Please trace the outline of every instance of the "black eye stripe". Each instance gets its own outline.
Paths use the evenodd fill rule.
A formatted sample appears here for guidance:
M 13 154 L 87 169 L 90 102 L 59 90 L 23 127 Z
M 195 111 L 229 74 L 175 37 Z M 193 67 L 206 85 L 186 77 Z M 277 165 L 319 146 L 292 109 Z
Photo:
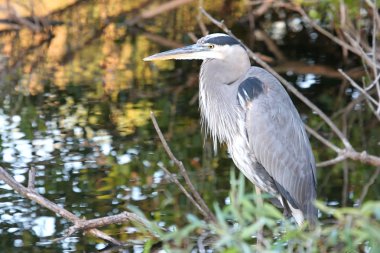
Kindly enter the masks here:
M 213 37 L 208 39 L 203 42 L 205 43 L 209 43 L 219 45 L 236 45 L 240 44 L 237 40 L 229 36 L 219 36 L 217 37 Z

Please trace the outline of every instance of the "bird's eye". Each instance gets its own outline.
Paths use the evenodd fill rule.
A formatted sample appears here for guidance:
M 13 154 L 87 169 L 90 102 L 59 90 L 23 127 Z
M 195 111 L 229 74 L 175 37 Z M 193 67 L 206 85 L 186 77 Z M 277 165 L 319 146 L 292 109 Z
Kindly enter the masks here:
M 213 44 L 209 44 L 208 47 L 209 49 L 213 49 L 214 47 L 214 45 Z

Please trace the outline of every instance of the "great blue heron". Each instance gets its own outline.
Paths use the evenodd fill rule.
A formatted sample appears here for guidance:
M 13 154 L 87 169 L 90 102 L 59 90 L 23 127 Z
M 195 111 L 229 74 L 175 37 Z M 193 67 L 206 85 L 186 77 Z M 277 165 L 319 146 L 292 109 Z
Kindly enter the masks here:
M 196 44 L 152 55 L 143 60 L 147 61 L 177 59 L 185 60 L 196 59 L 204 60 L 201 66 L 199 81 L 199 102 L 203 124 L 211 135 L 214 142 L 226 143 L 229 152 L 235 164 L 249 180 L 262 190 L 276 197 L 286 213 L 291 214 L 299 225 L 303 223 L 305 219 L 314 224 L 317 218 L 317 211 L 313 204 L 316 197 L 316 174 L 315 162 L 307 135 L 302 121 L 288 94 L 276 78 L 264 69 L 257 67 L 252 67 L 246 50 L 237 40 L 230 36 L 220 33 L 208 35 L 198 40 Z

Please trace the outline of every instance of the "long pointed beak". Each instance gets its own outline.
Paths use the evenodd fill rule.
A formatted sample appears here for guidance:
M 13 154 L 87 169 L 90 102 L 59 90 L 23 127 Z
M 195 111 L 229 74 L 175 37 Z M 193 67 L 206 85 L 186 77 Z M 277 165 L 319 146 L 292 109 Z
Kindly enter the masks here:
M 180 59 L 184 60 L 189 59 L 204 59 L 208 58 L 208 52 L 210 52 L 209 48 L 207 46 L 195 44 L 193 45 L 187 46 L 185 47 L 167 51 L 155 54 L 145 58 L 142 60 L 147 61 L 165 60 L 174 59 Z

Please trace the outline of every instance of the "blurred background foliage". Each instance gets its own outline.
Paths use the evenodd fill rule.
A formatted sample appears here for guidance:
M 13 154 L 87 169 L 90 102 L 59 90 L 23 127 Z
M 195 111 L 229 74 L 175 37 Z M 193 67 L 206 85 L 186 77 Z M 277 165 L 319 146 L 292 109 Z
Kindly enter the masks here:
M 307 251 L 353 249 L 363 252 L 378 249 L 372 242 L 379 237 L 379 212 L 378 202 L 380 195 L 378 168 L 360 162 L 347 160 L 318 170 L 318 198 L 320 202 L 322 227 L 317 231 L 308 233 L 293 227 L 285 221 L 278 227 L 279 212 L 266 203 L 262 210 L 256 206 L 250 185 L 236 200 L 231 198 L 237 186 L 230 191 L 230 170 L 234 167 L 223 145 L 215 155 L 209 139 L 204 140 L 200 130 L 197 96 L 199 62 L 159 62 L 147 65 L 141 59 L 153 53 L 191 43 L 202 35 L 202 23 L 210 33 L 221 31 L 198 13 L 200 4 L 218 20 L 222 20 L 243 41 L 320 108 L 341 128 L 355 148 L 376 155 L 380 154 L 380 140 L 379 123 L 358 92 L 336 70 L 341 67 L 354 79 L 367 84 L 372 80 L 358 56 L 347 52 L 309 26 L 291 6 L 302 6 L 313 20 L 338 36 L 342 18 L 349 19 L 367 41 L 380 34 L 371 34 L 371 10 L 364 1 L 273 1 L 221 0 L 185 1 L 172 10 L 162 11 L 162 6 L 171 1 L 124 0 L 18 1 L 0 1 L 0 160 L 19 182 L 26 183 L 28 167 L 37 167 L 37 191 L 81 217 L 91 218 L 120 213 L 130 205 L 137 206 L 148 219 L 178 236 L 177 249 L 191 248 L 204 231 L 212 231 L 219 239 L 213 244 L 219 251 L 238 252 L 251 246 L 256 240 L 249 236 L 264 225 L 265 243 L 260 246 L 272 250 Z M 1 182 L 0 187 L 0 248 L 9 252 L 91 251 L 105 248 L 104 242 L 77 234 L 55 244 L 49 240 L 60 236 L 70 223 L 18 196 Z M 211 227 L 203 222 L 184 195 L 163 175 L 162 166 L 177 171 L 161 147 L 149 118 L 150 110 L 155 111 L 160 126 L 177 158 L 184 162 L 197 188 L 210 207 L 215 205 L 221 227 Z M 104 231 L 132 245 L 128 250 L 142 252 L 148 238 L 131 223 L 106 227 Z M 305 122 L 339 147 L 340 142 L 326 125 L 298 99 L 292 97 Z M 311 137 L 314 154 L 319 162 L 333 158 L 336 154 Z M 345 17 L 340 8 L 343 2 L 349 14 Z M 340 207 L 358 207 L 363 203 L 360 209 L 340 209 Z M 314 241 L 307 246 L 306 234 Z M 266 4 L 270 5 L 264 12 L 259 9 Z

